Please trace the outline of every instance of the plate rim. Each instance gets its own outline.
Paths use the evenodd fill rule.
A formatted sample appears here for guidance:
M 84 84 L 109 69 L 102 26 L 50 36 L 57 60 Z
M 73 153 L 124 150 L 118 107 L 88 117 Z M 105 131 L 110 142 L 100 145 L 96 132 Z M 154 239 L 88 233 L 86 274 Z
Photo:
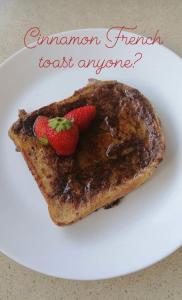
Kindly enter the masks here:
M 76 276 L 75 277 L 69 276 L 55 276 L 55 275 L 48 272 L 43 271 L 43 272 L 34 266 L 32 267 L 28 264 L 20 261 L 12 255 L 10 255 L 6 252 L 3 251 L 2 248 L 0 250 L 3 254 L 22 266 L 23 266 L 33 271 L 35 271 L 41 274 L 42 274 L 56 278 L 62 278 L 72 280 L 81 280 L 85 281 L 102 280 L 108 279 L 135 273 L 144 270 L 149 267 L 156 264 L 167 257 L 171 254 L 173 253 L 182 246 L 182 240 L 176 247 L 172 247 L 172 250 L 170 250 L 166 251 L 164 255 L 156 260 L 156 259 L 149 263 L 142 264 L 141 267 L 136 270 L 123 273 L 124 274 L 118 274 L 121 272 L 115 272 L 115 275 L 106 276 L 102 275 L 102 277 L 92 276 L 88 277 Z M 105 27 L 97 28 L 92 27 L 94 28 L 82 28 L 70 30 L 62 32 L 54 33 L 47 36 L 51 36 L 65 34 L 78 32 L 93 31 L 103 31 L 109 29 Z M 24 51 L 29 50 L 25 47 L 23 47 L 11 55 L 2 62 L 0 64 L 0 69 L 4 67 L 7 63 L 11 63 L 10 62 Z M 172 50 L 163 45 L 160 45 L 163 49 L 173 55 L 182 62 L 181 61 L 181 57 L 176 53 Z M 139 36 L 144 36 L 130 31 L 122 31 L 125 32 Z M 36 43 L 34 42 L 29 44 L 32 45 Z

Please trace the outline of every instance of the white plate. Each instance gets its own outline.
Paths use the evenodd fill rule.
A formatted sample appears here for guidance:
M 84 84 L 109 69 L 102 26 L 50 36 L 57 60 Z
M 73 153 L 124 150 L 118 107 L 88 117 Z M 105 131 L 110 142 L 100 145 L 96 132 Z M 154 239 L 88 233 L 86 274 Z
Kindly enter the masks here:
M 126 274 L 148 266 L 160 260 L 182 245 L 182 153 L 182 120 L 181 116 L 182 108 L 182 67 L 181 59 L 163 46 L 124 46 L 120 44 L 112 50 L 102 46 L 37 47 L 33 50 L 23 49 L 2 64 L 0 70 L 0 103 L 0 167 L 0 250 L 16 261 L 30 268 L 53 276 L 74 279 L 102 279 Z M 70 227 L 60 228 L 53 224 L 49 218 L 46 204 L 20 153 L 15 152 L 15 147 L 8 137 L 7 132 L 12 122 L 17 119 L 18 109 L 23 108 L 30 111 L 61 98 L 72 95 L 73 91 L 85 85 L 90 77 L 105 79 L 115 79 L 135 87 L 150 99 L 160 116 L 166 135 L 167 150 L 164 161 L 149 181 L 139 188 L 125 197 L 119 206 L 108 210 L 102 209 Z M 71 55 L 78 59 L 86 57 L 102 58 L 106 57 L 113 58 L 131 57 L 138 51 L 143 52 L 143 59 L 132 69 L 106 69 L 98 77 L 93 69 L 77 70 L 79 69 L 40 70 L 36 64 L 39 57 L 44 56 L 58 58 L 65 55 Z M 85 29 L 65 33 L 72 35 L 97 35 L 103 39 L 107 30 L 103 29 Z M 124 33 L 129 36 L 134 34 Z

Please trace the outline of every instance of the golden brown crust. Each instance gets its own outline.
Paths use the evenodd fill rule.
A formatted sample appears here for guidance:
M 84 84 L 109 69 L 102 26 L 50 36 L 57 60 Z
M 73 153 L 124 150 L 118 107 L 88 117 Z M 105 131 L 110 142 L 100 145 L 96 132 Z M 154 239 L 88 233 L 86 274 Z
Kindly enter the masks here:
M 22 153 L 29 167 L 47 201 L 51 217 L 56 224 L 61 225 L 71 224 L 99 208 L 104 206 L 125 195 L 143 183 L 153 172 L 163 158 L 165 146 L 163 134 L 161 130 L 160 122 L 148 100 L 137 90 L 115 81 L 97 81 L 74 93 L 72 97 L 52 104 L 35 111 L 31 114 L 21 111 L 18 121 L 9 129 L 9 134 L 15 143 L 17 147 Z M 88 104 L 95 104 L 97 111 L 97 116 L 89 130 L 81 136 L 79 144 L 76 152 L 72 157 L 59 157 L 50 146 L 43 146 L 38 143 L 33 133 L 33 125 L 35 120 L 38 115 L 45 115 L 49 117 L 58 116 L 62 116 L 70 110 Z

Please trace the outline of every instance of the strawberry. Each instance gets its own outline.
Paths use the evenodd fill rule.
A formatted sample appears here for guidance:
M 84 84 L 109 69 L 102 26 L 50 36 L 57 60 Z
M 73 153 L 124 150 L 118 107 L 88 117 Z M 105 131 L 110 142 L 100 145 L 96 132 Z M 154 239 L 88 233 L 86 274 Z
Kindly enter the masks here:
M 44 116 L 38 116 L 36 120 L 35 121 L 33 128 L 35 136 L 36 136 L 41 144 L 46 145 L 48 144 L 48 140 L 46 134 L 46 132 L 47 128 L 46 130 L 48 123 L 48 118 Z
M 95 106 L 91 105 L 86 106 L 80 107 L 71 111 L 64 116 L 66 118 L 72 120 L 74 120 L 78 127 L 80 131 L 82 131 L 86 130 L 89 126 L 91 122 L 95 117 L 96 113 L 96 109 Z
M 56 117 L 49 120 L 46 132 L 48 140 L 50 144 L 58 154 L 65 156 L 71 155 L 75 152 L 79 137 L 79 131 L 77 125 L 72 121 L 65 118 L 60 117 Z

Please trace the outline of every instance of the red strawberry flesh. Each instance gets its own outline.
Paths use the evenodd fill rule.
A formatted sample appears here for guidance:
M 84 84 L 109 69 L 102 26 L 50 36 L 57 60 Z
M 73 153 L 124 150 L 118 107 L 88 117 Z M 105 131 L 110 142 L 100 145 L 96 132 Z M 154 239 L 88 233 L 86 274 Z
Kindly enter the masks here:
M 83 131 L 87 129 L 94 118 L 95 118 L 96 114 L 96 110 L 95 106 L 91 105 L 86 106 L 80 107 L 71 111 L 64 116 L 66 118 L 72 120 L 74 120 L 78 127 L 80 131 Z
M 69 120 L 65 118 L 58 117 L 51 119 L 48 121 L 47 132 L 48 141 L 57 153 L 57 154 L 67 156 L 71 155 L 75 152 L 77 145 L 79 137 L 79 132 L 78 128 L 75 123 L 70 120 Z
M 38 116 L 35 121 L 33 128 L 35 136 L 37 137 L 40 143 L 46 145 L 48 144 L 48 140 L 46 134 L 48 123 L 48 118 L 44 116 Z

